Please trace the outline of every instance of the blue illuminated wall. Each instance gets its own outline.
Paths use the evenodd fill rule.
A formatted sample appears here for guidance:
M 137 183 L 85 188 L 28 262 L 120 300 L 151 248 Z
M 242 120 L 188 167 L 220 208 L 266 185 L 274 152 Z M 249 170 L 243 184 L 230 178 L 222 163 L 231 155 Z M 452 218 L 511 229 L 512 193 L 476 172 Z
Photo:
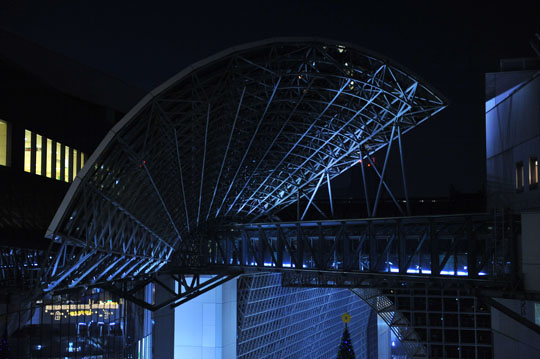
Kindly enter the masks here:
M 527 66 L 523 63 L 521 68 L 503 69 L 507 71 L 486 74 L 486 164 L 488 209 L 511 209 L 514 213 L 521 214 L 520 264 L 525 290 L 539 291 L 540 265 L 539 259 L 540 247 L 537 242 L 540 235 L 540 187 L 531 180 L 531 159 L 540 159 L 540 61 L 531 61 L 532 66 Z M 540 358 L 540 336 L 536 333 L 496 310 L 491 309 L 494 359 L 500 359 L 512 357 L 527 358 Z M 535 302 L 505 299 L 496 299 L 518 314 L 532 321 L 535 319 Z M 517 172 L 522 163 L 522 187 L 517 185 Z
M 377 359 L 377 323 L 376 314 L 359 298 L 347 289 L 323 288 L 282 288 L 280 274 L 260 274 L 241 278 L 238 282 L 238 322 L 237 355 L 238 359 L 259 358 L 299 359 L 304 358 L 335 358 L 337 353 L 344 326 L 340 316 L 347 311 L 352 317 L 349 327 L 356 358 L 363 359 Z
M 486 74 L 486 163 L 488 208 L 510 208 L 515 211 L 535 209 L 540 209 L 540 189 L 536 186 L 530 184 L 530 176 L 529 162 L 532 157 L 540 158 L 540 72 L 536 71 L 515 71 L 492 73 Z M 516 166 L 520 161 L 523 165 L 523 189 L 518 189 L 516 185 Z

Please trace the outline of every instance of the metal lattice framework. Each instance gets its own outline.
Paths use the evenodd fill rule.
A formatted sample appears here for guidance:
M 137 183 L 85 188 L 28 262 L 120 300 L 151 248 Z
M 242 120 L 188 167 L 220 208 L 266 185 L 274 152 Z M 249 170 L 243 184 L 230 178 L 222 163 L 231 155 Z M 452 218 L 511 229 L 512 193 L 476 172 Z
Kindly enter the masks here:
M 43 272 L 44 291 L 114 281 L 154 274 L 170 261 L 174 252 L 183 264 L 200 265 L 202 236 L 217 223 L 236 221 L 242 222 L 271 217 L 273 213 L 302 197 L 310 199 L 303 218 L 319 187 L 329 185 L 332 179 L 385 146 L 390 149 L 392 142 L 445 107 L 445 100 L 417 77 L 388 59 L 352 45 L 314 39 L 276 39 L 230 49 L 186 69 L 149 94 L 119 123 L 111 130 L 75 180 L 48 230 L 54 263 Z M 373 210 L 374 214 L 382 186 L 389 189 L 384 180 L 385 162 Z
M 347 311 L 352 317 L 349 328 L 356 358 L 372 358 L 376 352 L 377 340 L 375 332 L 376 318 L 370 307 L 348 290 L 336 288 L 282 288 L 280 275 L 276 273 L 261 273 L 254 275 L 243 275 L 238 280 L 238 324 L 237 357 L 241 359 L 248 358 L 335 358 L 344 326 L 340 316 Z
M 517 277 L 514 228 L 515 224 L 511 219 L 485 214 L 421 217 L 405 217 L 370 219 L 237 224 L 218 227 L 207 236 L 205 243 L 207 250 L 204 260 L 209 265 L 219 267 L 263 268 L 296 272 L 298 283 L 309 284 L 313 282 L 320 286 L 343 286 L 354 287 L 358 285 L 376 284 L 378 278 L 385 281 L 395 278 L 407 277 L 409 281 L 431 281 L 436 278 L 443 279 L 453 278 L 486 288 L 491 287 L 512 291 L 518 284 Z M 355 280 L 355 274 L 364 274 Z
M 426 358 L 426 351 L 421 342 L 421 338 L 412 326 L 409 320 L 397 309 L 395 304 L 379 289 L 375 288 L 355 288 L 350 290 L 361 298 L 366 303 L 385 321 L 396 337 L 402 344 L 406 353 L 413 358 Z
M 367 303 L 378 312 L 390 327 L 402 344 L 409 357 L 414 358 L 491 358 L 493 354 L 491 327 L 491 313 L 488 306 L 474 292 L 458 283 L 452 284 L 437 288 L 428 283 L 418 283 L 414 285 L 402 285 L 384 290 L 366 289 L 352 289 L 359 297 L 366 298 Z

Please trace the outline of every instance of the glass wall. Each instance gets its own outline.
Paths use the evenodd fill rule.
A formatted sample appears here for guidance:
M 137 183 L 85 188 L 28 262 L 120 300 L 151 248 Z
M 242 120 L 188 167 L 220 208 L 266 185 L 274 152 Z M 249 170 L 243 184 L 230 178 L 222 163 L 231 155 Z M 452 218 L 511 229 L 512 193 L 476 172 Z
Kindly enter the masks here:
M 0 165 L 5 166 L 7 165 L 7 123 L 4 121 L 0 120 Z
M 95 288 L 84 294 L 67 294 L 50 298 L 22 304 L 18 310 L 0 314 L 0 319 L 5 323 L 10 323 L 9 330 L 4 330 L 0 335 L 3 347 L 0 344 L 0 357 L 12 359 L 21 358 L 58 359 L 62 358 L 115 359 L 137 358 L 139 339 L 143 336 L 137 307 L 114 295 Z
M 69 182 L 73 181 L 75 177 L 84 164 L 84 153 L 76 150 L 38 134 L 33 133 L 29 130 L 25 130 L 25 140 L 24 169 L 26 172 L 33 173 L 62 181 Z M 0 129 L 0 136 L 1 136 L 1 127 Z

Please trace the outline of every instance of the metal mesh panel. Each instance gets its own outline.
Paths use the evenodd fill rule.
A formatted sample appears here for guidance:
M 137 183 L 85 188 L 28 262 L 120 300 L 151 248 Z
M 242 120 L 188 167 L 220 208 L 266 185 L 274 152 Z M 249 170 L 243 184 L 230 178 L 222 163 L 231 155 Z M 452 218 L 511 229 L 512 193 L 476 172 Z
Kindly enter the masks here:
M 418 335 L 412 327 L 407 319 L 401 312 L 397 311 L 394 304 L 381 290 L 374 288 L 356 288 L 351 291 L 364 300 L 369 306 L 375 310 L 378 314 L 389 326 L 403 346 L 406 353 L 413 358 L 425 358 L 426 352 Z
M 400 287 L 385 289 L 353 289 L 352 291 L 365 300 L 370 307 L 374 308 L 389 326 L 401 343 L 409 358 L 468 358 L 487 359 L 492 358 L 491 316 L 488 307 L 475 297 L 472 291 L 462 288 L 458 285 L 447 285 L 445 289 L 436 289 L 432 286 L 419 283 L 415 285 L 404 285 Z
M 280 274 L 262 274 L 242 277 L 239 281 L 238 330 L 237 353 L 239 358 L 335 358 L 344 326 L 340 316 L 347 311 L 352 317 L 349 328 L 356 357 L 365 359 L 376 358 L 377 351 L 376 318 L 371 309 L 359 298 L 347 289 L 311 288 L 282 288 Z

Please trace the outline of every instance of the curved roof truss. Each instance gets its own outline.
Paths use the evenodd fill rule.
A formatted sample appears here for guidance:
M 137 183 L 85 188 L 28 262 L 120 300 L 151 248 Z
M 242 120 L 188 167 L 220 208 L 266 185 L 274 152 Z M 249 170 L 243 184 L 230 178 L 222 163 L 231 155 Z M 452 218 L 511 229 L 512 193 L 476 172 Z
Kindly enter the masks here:
M 444 98 L 417 77 L 388 59 L 355 46 L 320 39 L 274 39 L 230 49 L 189 67 L 150 93 L 111 130 L 74 181 L 47 233 L 60 246 L 68 245 L 76 249 L 71 252 L 72 265 L 63 269 L 53 266 L 49 271 L 49 291 L 63 282 L 69 286 L 125 278 L 156 271 L 169 261 L 174 250 L 197 262 L 198 251 L 194 237 L 199 229 L 224 220 L 247 221 L 270 214 L 294 202 L 299 191 L 306 195 L 358 162 L 361 148 L 364 155 L 372 154 L 389 143 L 395 126 L 404 134 L 447 106 Z

